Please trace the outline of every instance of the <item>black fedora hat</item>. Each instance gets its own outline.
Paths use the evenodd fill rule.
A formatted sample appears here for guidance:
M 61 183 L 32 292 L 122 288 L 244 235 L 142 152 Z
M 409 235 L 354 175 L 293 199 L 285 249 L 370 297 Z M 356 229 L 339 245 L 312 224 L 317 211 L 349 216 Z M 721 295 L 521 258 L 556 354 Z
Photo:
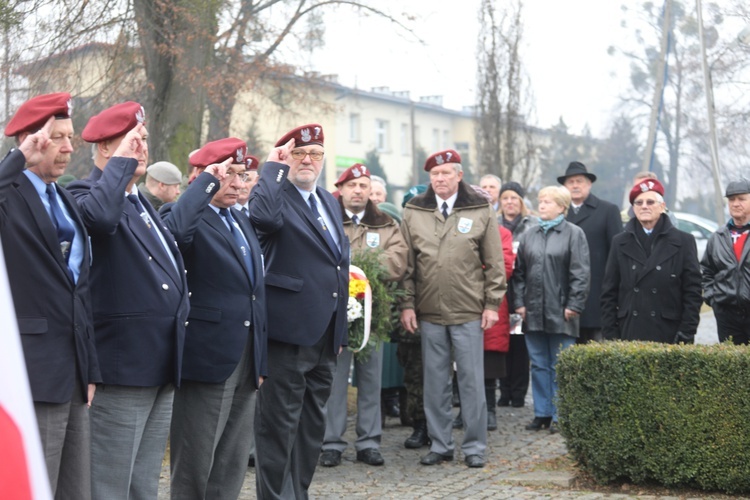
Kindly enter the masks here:
M 583 163 L 576 161 L 572 161 L 568 166 L 564 175 L 557 178 L 558 184 L 565 184 L 566 178 L 577 175 L 582 175 L 588 178 L 592 183 L 596 181 L 597 177 L 593 174 L 588 172 L 586 167 Z

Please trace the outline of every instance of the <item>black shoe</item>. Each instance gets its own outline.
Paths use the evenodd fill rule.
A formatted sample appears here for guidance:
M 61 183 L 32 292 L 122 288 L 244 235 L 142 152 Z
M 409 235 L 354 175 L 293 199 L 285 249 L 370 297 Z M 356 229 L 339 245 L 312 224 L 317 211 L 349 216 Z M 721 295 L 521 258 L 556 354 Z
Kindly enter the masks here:
M 444 461 L 453 461 L 453 454 L 447 455 L 443 455 L 436 452 L 431 452 L 421 458 L 420 463 L 423 465 L 435 465 L 440 463 Z
M 254 468 L 255 466 L 255 459 L 253 455 L 249 456 L 248 467 Z
M 411 436 L 404 442 L 404 446 L 409 449 L 417 449 L 425 446 L 429 446 L 431 443 L 427 430 L 426 420 L 416 420 L 414 426 L 414 430 Z
M 549 428 L 549 432 L 552 434 L 555 434 L 559 432 L 559 426 L 557 421 L 552 421 Z
M 498 427 L 497 422 L 496 415 L 494 411 L 488 411 L 487 416 L 487 430 L 490 431 L 497 430 Z
M 385 412 L 387 417 L 396 418 L 400 417 L 400 410 L 399 406 L 396 402 L 392 401 L 386 401 L 385 408 Z
M 497 406 L 500 407 L 505 407 L 510 406 L 511 403 L 509 399 L 505 399 L 501 397 L 502 398 L 498 399 Z
M 548 429 L 550 426 L 553 417 L 535 417 L 533 421 L 524 428 L 527 430 L 538 431 L 544 429 Z
M 319 461 L 320 465 L 327 467 L 333 467 L 337 466 L 341 464 L 341 460 L 342 452 L 335 450 L 323 450 L 320 457 Z
M 524 400 L 520 399 L 522 400 L 513 400 L 511 404 L 512 404 L 512 407 L 517 408 L 524 407 L 525 405 L 525 404 Z
M 384 464 L 384 460 L 381 454 L 378 449 L 374 448 L 370 448 L 358 451 L 355 459 L 368 465 L 379 466 Z
M 459 429 L 463 428 L 464 424 L 463 423 L 461 412 L 459 411 L 458 415 L 457 415 L 452 424 L 452 428 L 455 429 Z
M 468 467 L 473 468 L 480 468 L 485 466 L 485 458 L 481 455 L 469 455 L 465 457 L 465 463 Z

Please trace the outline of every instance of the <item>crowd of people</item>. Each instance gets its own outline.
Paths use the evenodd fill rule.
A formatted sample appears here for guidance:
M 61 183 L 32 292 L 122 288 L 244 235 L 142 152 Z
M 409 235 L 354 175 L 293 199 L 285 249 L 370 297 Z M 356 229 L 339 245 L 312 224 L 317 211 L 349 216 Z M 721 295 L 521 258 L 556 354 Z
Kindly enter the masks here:
M 17 143 L 0 164 L 0 233 L 50 485 L 56 498 L 156 498 L 162 461 L 169 441 L 171 498 L 238 498 L 249 464 L 255 466 L 257 498 L 306 498 L 317 465 L 338 467 L 344 450 L 350 364 L 357 379 L 356 460 L 370 466 L 382 466 L 383 388 L 403 386 L 398 411 L 414 428 L 404 447 L 430 449 L 419 462 L 429 467 L 456 458 L 453 428 L 463 427 L 462 456 L 466 467 L 485 467 L 488 433 L 498 428 L 495 406 L 522 407 L 531 381 L 535 415 L 526 430 L 557 432 L 556 365 L 560 351 L 575 344 L 616 339 L 692 344 L 704 300 L 714 310 L 721 342 L 750 343 L 750 180 L 734 180 L 726 187 L 730 218 L 711 238 L 700 263 L 694 239 L 670 222 L 662 183 L 652 175 L 638 175 L 628 195 L 633 216 L 591 193 L 596 177 L 582 162 L 572 161 L 555 186 L 542 187 L 532 211 L 521 183 L 486 174 L 475 187 L 466 182 L 459 152 L 449 149 L 433 153 L 424 164 L 430 183 L 410 188 L 399 207 L 387 202 L 387 183 L 358 162 L 339 175 L 333 195 L 318 185 L 325 158 L 325 133 L 319 124 L 297 126 L 278 140 L 263 164 L 234 136 L 209 142 L 189 155 L 190 184 L 181 194 L 182 172 L 164 160 L 149 165 L 146 109 L 132 100 L 111 106 L 90 119 L 80 136 L 92 145 L 92 170 L 85 180 L 63 179 L 74 146 L 69 93 L 38 95 L 22 104 L 4 129 Z M 381 345 L 365 358 L 353 358 L 347 336 L 350 259 L 359 252 L 375 252 L 385 271 L 384 280 L 399 286 L 399 319 L 393 326 L 397 349 Z M 384 366 L 399 366 L 401 381 L 384 385 Z M 452 418 L 453 400 L 460 406 L 459 418 Z

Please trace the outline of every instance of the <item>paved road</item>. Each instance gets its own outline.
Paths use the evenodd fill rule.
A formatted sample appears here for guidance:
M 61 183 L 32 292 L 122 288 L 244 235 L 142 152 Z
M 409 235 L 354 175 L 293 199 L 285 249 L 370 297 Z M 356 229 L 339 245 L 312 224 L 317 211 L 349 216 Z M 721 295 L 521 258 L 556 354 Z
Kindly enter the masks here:
M 457 451 L 455 462 L 429 467 L 419 465 L 419 459 L 427 450 L 406 450 L 401 443 L 411 434 L 411 429 L 399 425 L 398 419 L 387 419 L 381 449 L 386 462 L 382 467 L 368 466 L 355 461 L 355 453 L 350 446 L 344 454 L 342 465 L 334 468 L 318 467 L 310 491 L 311 497 L 324 499 L 355 498 L 456 498 L 529 499 L 556 498 L 616 499 L 637 497 L 625 494 L 606 494 L 568 489 L 571 479 L 568 474 L 555 472 L 551 466 L 555 461 L 566 455 L 564 440 L 559 434 L 551 435 L 547 431 L 531 432 L 524 430 L 524 426 L 533 418 L 532 401 L 530 393 L 524 408 L 497 408 L 499 429 L 489 433 L 488 465 L 482 469 L 469 469 L 463 463 L 463 456 Z M 697 342 L 706 344 L 718 342 L 712 312 L 702 314 Z M 240 499 L 255 499 L 255 471 L 250 467 Z M 169 499 L 169 471 L 166 465 L 162 472 L 159 500 Z M 354 439 L 351 416 L 347 438 L 351 443 Z M 460 448 L 461 431 L 454 431 L 454 435 Z

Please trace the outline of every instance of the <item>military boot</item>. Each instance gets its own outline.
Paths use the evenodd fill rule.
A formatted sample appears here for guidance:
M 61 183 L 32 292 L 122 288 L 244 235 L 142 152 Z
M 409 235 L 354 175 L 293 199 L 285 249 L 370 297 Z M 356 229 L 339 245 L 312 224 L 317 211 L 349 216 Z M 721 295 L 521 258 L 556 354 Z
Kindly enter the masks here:
M 409 449 L 415 449 L 430 445 L 431 441 L 428 434 L 426 420 L 422 419 L 423 420 L 415 420 L 413 426 L 413 434 L 404 442 L 404 446 Z

